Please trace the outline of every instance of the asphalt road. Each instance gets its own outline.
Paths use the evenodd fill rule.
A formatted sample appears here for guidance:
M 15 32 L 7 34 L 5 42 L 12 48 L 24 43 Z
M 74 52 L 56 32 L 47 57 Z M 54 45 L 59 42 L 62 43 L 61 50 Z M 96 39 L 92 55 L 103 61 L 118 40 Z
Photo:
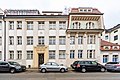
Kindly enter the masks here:
M 55 72 L 41 73 L 37 71 L 29 71 L 25 72 L 12 74 L 10 73 L 0 73 L 0 80 L 120 80 L 120 72 L 103 72 L 105 73 L 99 72 L 89 72 L 83 73 L 79 72 L 71 71 L 65 73 Z

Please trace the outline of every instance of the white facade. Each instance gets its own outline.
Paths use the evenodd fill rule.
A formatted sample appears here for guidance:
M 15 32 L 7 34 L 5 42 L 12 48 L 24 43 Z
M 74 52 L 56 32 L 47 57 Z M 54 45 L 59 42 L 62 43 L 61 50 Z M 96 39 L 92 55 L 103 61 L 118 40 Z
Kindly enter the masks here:
M 39 65 L 41 59 L 39 54 L 43 54 L 44 55 L 42 59 L 43 59 L 44 63 L 48 61 L 52 61 L 69 66 L 76 60 L 95 60 L 99 62 L 101 62 L 100 55 L 100 43 L 101 39 L 100 35 L 104 28 L 103 25 L 103 14 L 98 11 L 97 9 L 91 8 L 88 9 L 88 12 L 86 12 L 87 8 L 77 8 L 75 9 L 81 10 L 81 9 L 85 10 L 85 14 L 82 10 L 82 12 L 78 11 L 77 12 L 73 9 L 71 9 L 71 13 L 68 14 L 70 15 L 65 15 L 59 14 L 54 16 L 52 11 L 52 15 L 46 15 L 48 14 L 42 15 L 38 14 L 38 15 L 13 15 L 7 15 L 3 18 L 6 22 L 4 26 L 3 24 L 2 27 L 6 26 L 6 37 L 5 35 L 6 41 L 6 56 L 5 60 L 8 61 L 16 61 L 27 66 L 35 67 L 37 67 L 33 65 Z M 0 48 L 1 51 L 5 51 L 3 49 L 3 44 Z M 1 36 L 5 32 L 1 32 Z M 2 43 L 5 41 L 3 39 Z M 56 11 L 55 14 L 57 13 Z M 0 30 L 3 31 L 5 30 Z M 45 51 L 44 49 L 45 46 Z

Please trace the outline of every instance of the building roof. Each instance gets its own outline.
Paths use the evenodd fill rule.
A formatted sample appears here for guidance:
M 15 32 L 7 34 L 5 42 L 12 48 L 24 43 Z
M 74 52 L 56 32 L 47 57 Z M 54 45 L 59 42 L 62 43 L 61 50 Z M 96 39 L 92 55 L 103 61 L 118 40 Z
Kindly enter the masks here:
M 83 13 L 96 14 L 104 14 L 100 12 L 97 8 L 87 7 L 80 7 L 78 8 L 71 8 L 71 12 L 69 13 Z
M 106 41 L 101 39 L 101 45 L 100 50 L 105 51 L 120 51 L 120 47 L 120 45 Z M 103 47 L 107 47 L 108 45 L 110 48 L 111 49 L 106 49 Z M 113 46 L 118 47 L 119 47 L 119 48 L 115 49 L 117 48 L 113 48 Z
M 115 30 L 120 28 L 120 24 L 117 24 L 117 25 L 109 29 L 106 29 L 105 32 L 108 33 L 109 33 Z

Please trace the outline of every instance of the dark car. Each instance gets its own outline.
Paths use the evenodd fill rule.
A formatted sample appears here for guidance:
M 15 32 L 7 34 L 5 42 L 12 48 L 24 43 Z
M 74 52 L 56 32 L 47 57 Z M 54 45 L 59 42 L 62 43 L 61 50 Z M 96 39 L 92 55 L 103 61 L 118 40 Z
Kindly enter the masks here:
M 26 71 L 26 66 L 24 65 L 20 65 L 19 63 L 11 61 L 7 62 L 12 65 L 14 65 L 18 66 L 16 65 L 21 66 L 22 71 Z
M 104 66 L 100 64 L 95 61 L 76 61 L 72 64 L 71 65 L 71 66 L 74 70 L 83 72 L 90 71 L 98 71 L 105 72 L 106 70 L 105 66 Z
M 12 72 L 10 73 L 21 72 L 22 70 L 22 69 L 20 65 L 12 65 L 8 62 L 4 61 L 0 61 L 0 71 L 4 72 L 7 71 Z
M 120 62 L 107 62 L 105 65 L 105 66 L 108 72 L 109 71 L 120 71 Z

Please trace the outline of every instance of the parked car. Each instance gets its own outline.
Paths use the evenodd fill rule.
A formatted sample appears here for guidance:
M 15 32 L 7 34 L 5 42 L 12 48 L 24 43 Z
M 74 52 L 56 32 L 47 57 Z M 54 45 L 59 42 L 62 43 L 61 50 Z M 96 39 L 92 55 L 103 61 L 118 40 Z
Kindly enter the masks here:
M 20 71 L 18 72 L 22 71 L 22 69 L 20 65 L 12 65 L 8 62 L 4 61 L 0 61 L 0 71 L 5 71 L 3 72 L 8 71 L 10 72 L 13 73 Z
M 22 70 L 22 71 L 26 71 L 26 66 L 24 65 L 20 65 L 19 63 L 11 61 L 9 61 L 7 62 L 11 65 L 21 66 Z
M 108 72 L 109 71 L 120 71 L 120 62 L 107 62 L 105 65 L 105 66 Z
M 105 72 L 106 70 L 105 66 L 104 66 L 100 64 L 95 61 L 76 61 L 72 64 L 71 65 L 71 66 L 74 70 L 83 72 L 84 73 L 87 71 L 100 71 Z
M 47 71 L 59 71 L 63 73 L 64 72 L 68 71 L 68 68 L 66 66 L 60 65 L 54 62 L 47 62 L 47 63 L 40 65 L 40 70 L 43 74 L 44 73 Z

